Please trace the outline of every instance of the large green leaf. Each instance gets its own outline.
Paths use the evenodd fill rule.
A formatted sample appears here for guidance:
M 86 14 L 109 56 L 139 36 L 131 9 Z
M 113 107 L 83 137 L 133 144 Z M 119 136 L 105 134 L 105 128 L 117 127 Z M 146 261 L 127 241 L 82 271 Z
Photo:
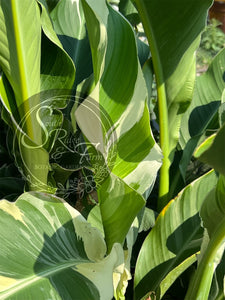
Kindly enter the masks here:
M 196 273 L 189 288 L 185 299 L 207 299 L 208 297 L 214 273 L 217 266 L 220 262 L 224 252 L 225 248 L 225 177 L 221 175 L 218 181 L 217 186 L 208 196 L 204 202 L 201 209 L 200 214 L 203 221 L 203 226 L 207 229 L 210 239 L 209 243 L 202 256 Z
M 83 80 L 89 76 L 92 72 L 92 65 L 91 52 L 89 42 L 87 35 L 85 24 L 85 20 L 82 6 L 81 1 L 63 0 L 58 3 L 58 4 L 51 13 L 51 17 L 53 22 L 54 29 L 58 36 L 64 48 L 73 60 L 76 67 L 76 74 L 75 85 L 79 84 Z
M 116 146 L 116 158 L 114 163 L 110 168 L 114 174 L 124 179 L 125 182 L 130 185 L 140 193 L 144 193 L 146 189 L 154 183 L 157 172 L 160 166 L 161 154 L 159 148 L 156 144 L 151 133 L 149 115 L 146 104 L 147 94 L 145 83 L 138 61 L 136 43 L 134 33 L 130 25 L 125 19 L 102 0 L 101 5 L 86 1 L 83 4 L 91 46 L 94 72 L 96 87 L 90 96 L 99 104 L 100 116 L 100 125 L 98 120 L 91 122 L 86 120 L 91 119 L 89 113 L 90 107 L 90 99 L 79 107 L 76 113 L 76 119 L 82 131 L 91 142 L 98 142 L 103 143 L 102 148 L 105 153 L 106 157 L 110 141 Z M 101 109 L 106 111 L 110 120 L 109 125 L 104 122 Z M 92 127 L 92 138 L 89 134 Z M 96 35 L 96 29 L 99 33 Z M 100 127 L 104 127 L 102 131 Z
M 220 104 L 225 86 L 224 76 L 225 68 L 224 66 L 225 62 L 225 48 L 216 56 L 208 68 L 207 72 L 197 78 L 193 100 L 185 113 L 182 119 L 180 131 L 180 136 L 179 143 L 182 149 L 184 149 L 189 140 L 194 137 L 203 133 L 212 119 Z
M 39 92 L 40 88 L 41 37 L 41 24 L 39 8 L 35 1 L 22 1 L 13 0 L 11 1 L 0 1 L 0 21 L 1 25 L 0 34 L 0 40 L 2 45 L 0 49 L 0 64 L 3 72 L 7 78 L 12 88 L 15 95 L 15 99 L 17 108 L 20 108 L 20 117 L 21 117 L 30 110 L 32 106 L 27 99 L 31 96 Z M 32 138 L 40 142 L 40 134 L 39 130 L 35 130 L 31 120 L 27 120 L 26 129 L 27 134 Z M 8 103 L 7 108 L 10 108 L 10 114 L 15 108 L 15 103 Z M 24 18 L 24 12 L 27 12 L 26 18 Z
M 0 64 L 4 74 L 1 79 L 0 86 L 0 93 L 3 104 L 11 118 L 15 133 L 15 142 L 14 153 L 16 157 L 18 166 L 23 168 L 23 172 L 29 184 L 29 190 L 53 191 L 48 182 L 48 173 L 50 169 L 48 152 L 54 141 L 56 133 L 52 135 L 57 126 L 45 126 L 45 120 L 50 124 L 56 124 L 60 127 L 62 120 L 62 114 L 53 110 L 55 108 L 65 106 L 66 100 L 55 101 L 54 96 L 57 94 L 48 90 L 60 90 L 60 94 L 65 94 L 65 90 L 69 89 L 73 86 L 75 69 L 71 59 L 63 49 L 52 27 L 51 22 L 44 6 L 40 7 L 36 1 L 3 1 L 0 2 L 0 19 L 1 25 L 0 38 L 2 46 L 0 50 Z M 43 90 L 47 90 L 45 94 L 39 92 Z M 47 97 L 48 103 L 43 104 Z
M 72 60 L 67 53 L 63 48 L 54 30 L 49 16 L 44 6 L 40 4 L 41 6 L 41 23 L 43 31 L 42 39 L 41 68 L 41 90 L 53 90 L 55 89 L 62 90 L 61 93 L 64 96 L 66 91 L 71 89 L 74 83 L 75 73 L 75 69 Z M 51 53 L 51 55 L 48 54 Z M 67 91 L 66 96 L 68 92 Z
M 157 173 L 161 163 L 161 153 L 153 138 L 150 128 L 149 112 L 146 104 L 147 92 L 142 72 L 139 64 L 135 37 L 132 27 L 122 16 L 103 0 L 99 4 L 88 0 L 82 1 L 92 53 L 92 57 L 94 73 L 95 88 L 90 95 L 78 108 L 75 114 L 78 124 L 89 143 L 99 146 L 99 151 L 106 161 L 106 170 L 113 173 L 101 185 L 98 190 L 99 202 L 107 244 L 109 251 L 115 242 L 123 243 L 130 227 L 136 215 L 144 204 L 144 200 L 141 195 L 154 184 Z M 128 218 L 127 216 L 128 202 L 130 205 Z
M 18 1 L 0 1 L 0 20 L 1 26 L 0 35 L 0 39 L 2 46 L 0 49 L 0 64 L 4 74 L 1 80 L 0 90 L 1 98 L 3 104 L 13 120 L 19 122 L 30 110 L 34 106 L 39 102 L 38 97 L 34 98 L 32 103 L 26 100 L 33 95 L 40 91 L 40 74 L 41 52 L 41 26 L 40 13 L 38 5 L 35 1 Z M 23 130 L 30 139 L 34 140 L 37 144 L 41 144 L 41 134 L 40 127 L 36 127 L 36 123 L 33 122 L 32 117 L 28 116 L 24 125 Z M 37 172 L 34 170 L 35 175 L 44 182 L 47 182 L 47 178 L 46 171 L 40 170 Z M 35 153 L 39 158 L 39 163 L 46 163 L 46 155 L 39 155 L 39 149 Z M 31 170 L 30 159 L 28 154 L 27 164 Z M 27 12 L 25 19 L 24 12 Z
M 136 300 L 144 296 L 149 292 L 158 291 L 160 299 L 168 288 L 175 280 L 194 260 L 193 255 L 200 251 L 201 240 L 203 232 L 199 215 L 199 210 L 207 194 L 215 187 L 217 179 L 215 173 L 210 172 L 192 183 L 183 190 L 175 199 L 170 201 L 168 205 L 161 212 L 156 221 L 155 225 L 145 241 L 140 251 L 136 266 L 135 279 L 135 290 Z
M 66 90 L 72 87 L 74 79 L 74 67 L 72 62 L 68 55 L 63 49 L 54 31 L 50 20 L 44 6 L 41 6 L 41 14 L 39 6 L 36 1 L 7 1 L 3 0 L 0 4 L 1 11 L 0 12 L 1 24 L 2 22 L 0 37 L 4 46 L 0 51 L 0 62 L 3 72 L 6 76 L 14 92 L 17 106 L 21 111 L 21 118 L 40 102 L 39 97 L 34 98 L 29 102 L 29 98 L 40 92 L 40 90 L 62 89 Z M 15 108 L 15 103 L 11 103 L 12 100 L 6 99 L 9 103 L 4 103 L 9 112 L 13 115 Z M 28 133 L 32 132 L 29 137 L 33 138 L 37 129 L 35 123 L 35 130 L 32 127 L 32 123 Z M 41 28 L 44 31 L 41 42 Z M 29 8 L 29 14 L 23 15 Z M 3 96 L 3 102 L 6 97 Z M 48 55 L 51 51 L 51 56 Z
M 39 8 L 36 2 L 27 0 L 23 1 L 13 0 L 8 1 L 2 0 L 0 3 L 0 39 L 1 43 L 0 58 L 0 64 L 3 71 L 13 88 L 16 98 L 18 107 L 24 101 L 34 94 L 38 93 L 40 88 L 40 69 L 41 35 L 41 24 Z M 26 18 L 24 18 L 24 12 L 26 12 Z
M 102 222 L 104 229 L 106 242 L 109 250 L 111 250 L 112 246 L 116 242 L 123 244 L 126 236 L 133 221 L 138 213 L 145 204 L 144 198 L 129 186 L 123 182 L 123 180 L 111 174 L 103 183 L 98 191 L 98 196 L 100 200 L 100 209 L 102 218 Z
M 199 142 L 201 137 L 203 136 L 207 128 L 211 129 L 210 124 L 215 117 L 218 111 L 221 102 L 222 96 L 225 86 L 224 76 L 225 66 L 224 68 L 225 60 L 225 50 L 223 50 L 215 57 L 205 74 L 197 78 L 196 83 L 193 99 L 189 107 L 185 113 L 183 117 L 181 122 L 179 143 L 184 152 L 180 164 L 180 168 L 183 179 L 185 177 L 187 166 L 195 149 Z
M 168 110 L 168 125 L 170 144 L 170 152 L 173 150 L 177 143 L 179 135 L 179 125 L 181 120 L 182 114 L 186 109 L 192 98 L 195 76 L 195 52 L 199 44 L 199 35 L 205 26 L 207 11 L 212 1 L 210 0 L 187 0 L 183 1 L 175 0 L 172 1 L 160 0 L 149 1 L 145 0 L 135 0 L 136 4 L 139 11 L 150 46 L 158 87 L 158 89 L 164 89 Z
M 209 164 L 211 166 L 217 171 L 224 175 L 225 177 L 225 153 L 224 149 L 225 145 L 225 123 L 218 132 L 213 138 L 206 140 L 196 151 L 196 152 L 195 156 L 205 163 Z M 202 147 L 203 149 L 207 146 L 207 150 L 203 152 Z M 209 140 L 210 140 L 209 147 L 208 144 Z
M 170 1 L 164 0 L 135 0 L 136 5 L 148 39 L 157 83 L 159 120 L 160 132 L 160 144 L 164 157 L 160 175 L 159 198 L 158 208 L 160 211 L 168 201 L 169 186 L 170 182 L 169 173 L 170 164 L 172 163 L 175 149 L 178 141 L 180 124 L 183 114 L 192 100 L 195 80 L 195 52 L 199 44 L 200 39 L 199 35 L 204 28 L 206 21 L 207 11 L 213 0 L 183 0 L 185 1 L 175 0 Z
M 113 295 L 113 272 L 115 268 L 123 262 L 123 252 L 120 245 L 115 245 L 109 255 L 105 257 L 106 246 L 101 234 L 97 229 L 92 227 L 80 214 L 61 199 L 46 194 L 36 193 L 27 193 L 20 196 L 15 203 L 10 203 L 5 200 L 0 201 L 0 237 L 1 241 L 0 248 L 0 299 L 33 299 L 44 300 L 48 299 L 55 300 L 63 299 L 67 300 L 71 299 L 108 299 L 112 299 Z

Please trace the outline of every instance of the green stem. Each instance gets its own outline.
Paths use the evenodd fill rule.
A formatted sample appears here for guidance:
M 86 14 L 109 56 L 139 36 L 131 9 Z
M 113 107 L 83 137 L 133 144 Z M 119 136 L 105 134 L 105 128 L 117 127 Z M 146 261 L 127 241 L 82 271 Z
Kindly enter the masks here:
M 21 89 L 21 94 L 16 101 L 17 101 L 17 106 L 21 108 L 22 107 L 23 107 L 23 111 L 22 118 L 29 110 L 28 103 L 30 102 L 26 101 L 29 97 L 28 85 L 27 83 L 28 81 L 25 70 L 26 70 L 26 63 L 23 51 L 22 50 L 22 40 L 20 32 L 20 26 L 17 12 L 17 8 L 16 1 L 11 0 L 11 7 L 13 24 L 15 43 L 18 66 L 18 69 L 20 81 Z M 30 119 L 28 117 L 26 124 L 26 131 L 29 137 L 32 139 L 34 138 L 34 134 L 35 130 L 33 129 L 33 125 Z
M 160 181 L 159 185 L 158 206 L 158 211 L 162 211 L 161 210 L 167 203 L 167 196 L 169 192 L 169 170 L 170 166 L 169 153 L 169 139 L 168 112 L 167 105 L 165 88 L 164 83 L 163 85 L 158 87 L 157 92 L 158 90 L 158 107 L 159 115 L 160 137 L 160 144 L 162 151 L 163 155 L 163 159 L 162 166 L 160 170 Z
M 161 60 L 160 58 L 156 40 L 154 34 L 153 27 L 147 13 L 148 11 L 144 0 L 136 0 L 136 5 L 140 15 L 150 47 L 157 85 L 158 101 L 159 120 L 160 132 L 160 144 L 164 158 L 160 172 L 159 196 L 158 205 L 159 212 L 167 203 L 167 197 L 169 190 L 169 170 L 170 166 L 169 153 L 169 132 L 168 113 L 167 100 L 164 80 L 164 76 L 161 64 Z
M 186 295 L 185 300 L 193 299 L 200 300 L 204 299 L 208 299 L 209 294 L 212 281 L 214 272 L 220 260 L 221 253 L 221 247 L 224 247 L 225 241 L 225 220 L 223 220 L 217 230 L 214 234 L 211 239 L 204 255 L 200 263 L 195 275 L 193 279 Z
M 40 102 L 40 79 L 38 75 L 36 78 L 37 82 L 33 87 L 30 68 L 28 40 L 26 38 L 25 24 L 21 18 L 21 12 L 23 8 L 22 2 L 14 0 L 10 0 L 8 5 L 13 29 L 14 40 L 12 45 L 16 56 L 14 69 L 18 72 L 18 86 L 15 93 L 16 103 L 20 116 L 20 121 L 19 125 L 22 130 L 20 131 L 19 127 L 15 127 L 15 134 L 18 140 L 18 147 L 20 154 L 19 163 L 23 165 L 23 171 L 27 181 L 28 190 L 34 190 L 51 192 L 53 189 L 48 186 L 49 160 L 48 153 L 44 150 L 42 138 L 42 128 L 38 119 L 37 115 Z M 38 39 L 38 53 L 36 58 L 40 63 L 41 45 L 41 22 L 38 22 L 34 33 L 36 33 L 35 39 Z M 40 20 L 40 13 L 38 5 L 36 2 L 32 2 L 31 4 L 32 13 L 37 17 L 34 21 Z

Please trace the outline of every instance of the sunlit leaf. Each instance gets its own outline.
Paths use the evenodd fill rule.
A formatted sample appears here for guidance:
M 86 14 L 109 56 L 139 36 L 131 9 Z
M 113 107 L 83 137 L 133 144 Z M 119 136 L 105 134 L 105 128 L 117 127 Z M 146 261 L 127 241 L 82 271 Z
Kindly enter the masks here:
M 135 276 L 135 293 L 136 299 L 139 299 L 149 292 L 158 290 L 161 296 L 169 287 L 178 276 L 194 261 L 193 257 L 200 249 L 201 242 L 203 231 L 199 214 L 199 210 L 207 194 L 215 187 L 217 179 L 215 174 L 212 172 L 205 175 L 186 187 L 175 199 L 170 201 L 168 205 L 162 210 L 157 219 L 155 225 L 147 237 L 142 247 L 137 260 Z M 176 267 L 177 271 L 172 272 Z
M 217 171 L 224 175 L 225 175 L 225 150 L 224 152 L 225 146 L 225 123 L 221 129 L 220 129 L 216 135 L 211 138 L 210 143 L 211 144 L 207 145 L 208 140 L 206 140 L 205 144 L 204 142 L 198 150 L 196 157 L 200 160 L 208 164 L 214 168 Z
M 220 175 L 217 185 L 209 194 L 203 204 L 201 208 L 200 214 L 203 221 L 203 224 L 207 231 L 210 239 L 207 247 L 204 251 L 199 264 L 198 268 L 194 277 L 188 289 L 185 300 L 192 299 L 207 299 L 209 294 L 214 272 L 217 266 L 220 262 L 223 256 L 225 249 L 225 177 Z
M 171 1 L 161 0 L 155 0 L 151 1 L 143 0 L 136 0 L 135 2 L 141 18 L 150 47 L 154 69 L 158 86 L 158 98 L 165 97 L 162 101 L 166 101 L 168 112 L 169 150 L 173 151 L 177 143 L 179 135 L 179 128 L 182 116 L 190 103 L 192 98 L 195 78 L 195 52 L 199 44 L 199 36 L 205 25 L 206 20 L 207 10 L 212 1 L 210 0 L 205 1 L 201 0 L 187 0 L 183 1 L 175 0 Z
M 210 125 L 217 117 L 217 113 L 220 106 L 223 92 L 225 87 L 224 75 L 225 67 L 224 69 L 225 57 L 225 50 L 222 50 L 214 59 L 208 69 L 206 73 L 196 78 L 195 90 L 192 102 L 187 110 L 184 115 L 181 122 L 179 143 L 184 152 L 180 164 L 180 168 L 183 178 L 185 178 L 186 170 L 189 162 L 194 151 L 199 143 L 202 136 L 204 137 L 204 133 L 208 127 L 210 130 Z
M 1 240 L 0 251 L 0 299 L 29 299 L 29 298 L 41 300 L 52 299 L 63 299 L 67 300 L 71 299 L 110 299 L 113 297 L 113 280 L 112 275 L 115 268 L 123 262 L 123 252 L 120 245 L 115 245 L 109 255 L 105 257 L 106 246 L 101 234 L 97 229 L 92 227 L 78 212 L 62 200 L 53 196 L 37 193 L 27 193 L 20 196 L 15 203 L 10 203 L 5 200 L 0 201 L 0 236 Z
M 91 52 L 86 30 L 86 22 L 85 20 L 82 6 L 81 1 L 63 0 L 58 3 L 58 4 L 51 13 L 51 17 L 53 22 L 54 29 L 58 36 L 64 48 L 73 60 L 76 68 L 76 72 L 75 85 L 79 84 L 82 80 L 88 77 L 92 72 L 92 65 Z
M 104 1 L 97 3 L 89 1 L 82 1 L 92 53 L 95 88 L 89 96 L 77 109 L 75 115 L 76 120 L 87 140 L 94 145 L 99 144 L 99 151 L 106 159 L 106 169 L 109 173 L 108 177 L 101 184 L 98 190 L 99 205 L 107 244 L 109 251 L 115 242 L 123 243 L 131 225 L 135 217 L 145 203 L 141 195 L 148 189 L 153 187 L 157 172 L 161 164 L 161 151 L 155 142 L 151 132 L 150 125 L 149 112 L 146 104 L 147 92 L 142 72 L 139 64 L 135 37 L 132 27 L 123 17 Z M 129 216 L 126 215 L 129 208 Z
M 99 200 L 102 219 L 102 223 L 104 228 L 106 242 L 109 250 L 111 250 L 112 246 L 116 242 L 123 244 L 126 236 L 133 221 L 137 214 L 145 204 L 143 197 L 130 187 L 126 184 L 119 178 L 112 174 L 111 174 L 103 183 L 98 191 Z

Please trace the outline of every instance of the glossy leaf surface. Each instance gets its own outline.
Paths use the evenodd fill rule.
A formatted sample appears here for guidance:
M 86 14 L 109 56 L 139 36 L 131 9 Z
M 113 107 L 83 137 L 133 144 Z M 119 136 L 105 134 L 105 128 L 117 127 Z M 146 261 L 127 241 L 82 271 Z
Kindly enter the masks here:
M 207 247 L 204 252 L 202 256 L 196 273 L 190 285 L 185 299 L 195 298 L 198 299 L 207 299 L 209 295 L 210 287 L 212 283 L 213 275 L 217 266 L 220 262 L 225 250 L 225 180 L 224 176 L 220 176 L 218 181 L 217 186 L 208 196 L 204 202 L 201 209 L 200 214 L 203 221 L 203 226 L 207 229 L 210 239 Z
M 201 148 L 205 149 L 204 148 L 204 147 L 208 140 L 200 146 L 198 150 L 199 154 L 197 152 L 197 157 L 203 162 L 208 164 L 216 170 L 225 176 L 225 150 L 224 152 L 225 146 L 225 123 L 214 137 L 213 135 L 213 142 L 212 140 L 206 150 L 202 153 L 200 152 L 202 152 Z
M 145 83 L 138 59 L 135 35 L 130 25 L 123 17 L 104 1 L 97 3 L 89 1 L 82 1 L 92 53 L 92 57 L 94 73 L 95 88 L 90 95 L 77 109 L 75 116 L 79 126 L 89 142 L 95 145 L 99 143 L 100 151 L 107 160 L 110 175 L 98 190 L 98 195 L 107 245 L 110 249 L 115 242 L 123 242 L 134 218 L 145 202 L 141 195 L 148 189 L 153 186 L 161 161 L 160 149 L 156 144 L 150 130 L 149 112 L 146 104 L 147 94 Z M 113 164 L 108 160 L 111 149 L 113 153 Z M 128 204 L 130 202 L 129 217 L 127 217 Z M 109 123 L 104 118 L 106 111 Z M 95 112 L 95 118 L 92 117 L 91 110 Z
M 179 135 L 179 129 L 182 113 L 184 113 L 192 98 L 195 78 L 195 52 L 199 43 L 199 36 L 205 25 L 207 13 L 207 11 L 212 1 L 197 0 L 187 0 L 183 1 L 175 0 L 172 1 L 160 0 L 149 1 L 145 0 L 135 0 L 136 4 L 148 39 L 152 56 L 155 73 L 158 86 L 158 93 L 165 93 L 163 101 L 165 101 L 168 109 L 168 115 L 169 147 L 171 153 L 177 143 Z M 159 94 L 160 98 L 163 95 Z
M 153 228 L 146 239 L 140 251 L 136 266 L 135 281 L 135 291 L 136 299 L 139 299 L 149 292 L 157 291 L 158 288 L 161 296 L 176 278 L 183 271 L 189 266 L 188 259 L 193 263 L 193 259 L 192 255 L 196 254 L 200 249 L 201 242 L 203 231 L 201 227 L 201 221 L 198 212 L 207 194 L 215 187 L 217 179 L 215 174 L 212 172 L 205 175 L 186 187 L 180 194 L 165 207 L 159 215 Z M 176 272 L 172 272 L 176 268 Z
M 123 252 L 121 246 L 117 244 L 113 248 L 109 256 L 105 257 L 106 246 L 101 234 L 97 229 L 92 227 L 78 212 L 62 200 L 56 197 L 38 193 L 27 193 L 20 196 L 15 203 L 10 203 L 5 200 L 0 201 L 0 221 L 1 225 L 0 235 L 1 239 L 0 252 L 0 299 L 41 299 L 45 300 L 49 298 L 53 300 L 57 299 L 85 299 L 111 299 L 113 295 L 113 280 L 112 275 L 115 268 L 123 262 Z

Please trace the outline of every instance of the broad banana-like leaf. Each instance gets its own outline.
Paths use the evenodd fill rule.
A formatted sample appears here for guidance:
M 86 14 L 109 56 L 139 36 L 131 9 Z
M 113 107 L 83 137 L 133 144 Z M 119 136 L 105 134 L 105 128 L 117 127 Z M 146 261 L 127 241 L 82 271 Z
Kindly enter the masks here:
M 56 128 L 48 128 L 41 121 L 49 121 L 50 114 L 52 118 L 49 124 L 56 123 L 60 125 L 59 119 L 63 116 L 59 113 L 53 113 L 54 100 L 46 106 L 40 107 L 42 101 L 47 99 L 39 91 L 57 89 L 69 89 L 73 86 L 75 68 L 72 61 L 63 49 L 52 27 L 52 25 L 44 6 L 33 1 L 4 0 L 0 2 L 0 20 L 1 24 L 0 39 L 2 46 L 0 50 L 0 63 L 3 73 L 0 85 L 0 92 L 2 103 L 13 121 L 15 133 L 15 150 L 18 165 L 23 168 L 24 175 L 29 183 L 29 188 L 33 190 L 52 191 L 48 184 L 48 173 L 50 169 L 48 153 L 49 147 L 53 140 L 46 142 L 50 137 L 49 132 Z M 61 103 L 59 102 L 54 106 L 59 107 L 65 106 L 65 99 Z M 39 116 L 39 112 L 45 110 L 47 117 Z M 49 91 L 48 99 L 54 96 Z
M 180 130 L 180 136 L 179 143 L 182 149 L 184 149 L 189 140 L 195 136 L 203 133 L 217 111 L 219 106 L 221 102 L 223 92 L 225 88 L 225 82 L 224 78 L 225 66 L 224 68 L 225 60 L 225 48 L 214 58 L 207 71 L 201 76 L 197 77 L 196 82 L 195 90 L 192 102 L 185 113 L 182 119 Z
M 0 55 L 0 63 L 2 70 L 7 77 L 12 87 L 15 94 L 17 105 L 19 106 L 31 96 L 39 92 L 40 88 L 40 70 L 41 48 L 41 24 L 39 8 L 36 1 L 22 1 L 12 0 L 8 1 L 2 0 L 0 3 L 0 20 L 1 24 L 0 35 L 1 46 Z
M 134 190 L 121 179 L 113 174 L 109 174 L 111 175 L 105 180 L 101 186 L 98 191 L 98 195 L 100 200 L 100 208 L 102 219 L 102 223 L 104 228 L 105 238 L 109 251 L 115 242 L 123 244 L 126 236 L 133 221 L 141 209 L 145 204 L 144 198 Z
M 4 76 L 1 81 L 1 88 L 0 92 L 2 102 L 9 114 L 13 116 L 14 119 L 19 114 L 18 122 L 29 112 L 32 106 L 37 104 L 37 97 L 35 103 L 31 104 L 28 100 L 32 95 L 37 94 L 40 90 L 40 74 L 41 52 L 41 24 L 39 7 L 36 1 L 3 1 L 0 2 L 0 21 L 1 25 L 0 34 L 0 41 L 2 45 L 0 49 L 0 64 L 4 74 L 8 80 L 4 80 Z M 32 119 L 28 117 L 25 125 L 23 129 L 29 137 L 39 144 L 41 139 L 40 128 L 35 128 L 35 124 L 33 124 Z M 44 182 L 47 181 L 46 171 L 34 172 L 34 174 Z M 36 155 L 39 156 L 39 163 L 46 162 L 46 155 L 42 156 Z M 8 90 L 12 89 L 14 95 L 13 97 L 11 92 L 10 98 Z M 14 111 L 17 108 L 15 116 L 13 115 Z M 27 163 L 29 164 L 30 161 L 28 156 Z M 27 17 L 23 17 L 25 13 Z M 6 82 L 6 88 L 4 85 Z M 9 88 L 9 82 L 11 87 Z
M 35 192 L 22 194 L 15 203 L 10 203 L 5 200 L 1 200 L 0 205 L 0 237 L 1 241 L 0 248 L 0 299 L 33 299 L 44 300 L 48 299 L 55 300 L 63 299 L 68 300 L 81 299 L 98 299 L 111 300 L 113 296 L 113 272 L 115 268 L 123 262 L 123 252 L 122 247 L 118 244 L 114 245 L 109 255 L 105 257 L 106 245 L 101 233 L 97 229 L 92 227 L 78 212 L 61 199 L 50 195 Z
M 91 52 L 89 42 L 85 25 L 85 20 L 82 6 L 81 1 L 64 0 L 59 2 L 57 6 L 52 10 L 51 14 L 51 18 L 53 23 L 54 29 L 58 36 L 64 48 L 73 60 L 76 68 L 76 72 L 75 85 L 79 84 L 83 80 L 90 76 L 92 72 L 92 65 Z
M 153 184 L 157 171 L 160 166 L 161 154 L 159 148 L 156 144 L 150 130 L 150 123 L 148 110 L 146 105 L 147 93 L 143 76 L 138 62 L 137 51 L 134 33 L 128 22 L 117 12 L 113 9 L 103 0 L 101 0 L 101 5 L 87 1 L 82 2 L 86 19 L 88 32 L 91 44 L 94 74 L 96 87 L 90 96 L 106 111 L 111 122 L 110 127 L 105 124 L 98 124 L 98 127 L 105 126 L 105 133 L 97 131 L 97 121 L 94 125 L 87 121 L 88 112 L 81 105 L 76 112 L 76 119 L 83 133 L 87 136 L 90 128 L 94 126 L 96 132 L 93 136 L 92 140 L 88 137 L 92 143 L 96 137 L 103 142 L 102 149 L 107 149 L 110 139 L 116 146 L 116 158 L 113 164 L 110 168 L 113 173 L 121 178 L 140 193 L 144 193 L 146 189 Z M 90 101 L 86 101 L 85 106 L 90 107 Z M 99 32 L 96 39 L 96 29 Z M 103 123 L 103 117 L 100 121 Z
M 208 69 L 207 72 L 196 79 L 196 84 L 193 99 L 189 107 L 185 113 L 183 117 L 181 122 L 179 143 L 184 152 L 180 164 L 180 170 L 183 178 L 185 179 L 186 169 L 195 149 L 199 143 L 200 139 L 207 129 L 212 121 L 215 117 L 218 111 L 218 109 L 221 103 L 222 96 L 225 86 L 224 76 L 225 66 L 224 68 L 225 60 L 225 50 L 222 50 L 214 59 Z
M 207 230 L 209 235 L 210 241 L 202 256 L 196 273 L 190 285 L 185 299 L 208 299 L 208 297 L 214 273 L 217 266 L 220 262 L 224 252 L 225 248 L 225 176 L 220 176 L 216 188 L 211 191 L 202 206 L 200 213 L 204 226 Z
M 225 176 L 225 150 L 224 152 L 225 146 L 225 123 L 221 128 L 216 135 L 213 136 L 213 138 L 206 140 L 196 151 L 196 152 L 195 156 L 200 160 L 208 164 L 214 168 L 215 170 L 219 172 Z M 206 151 L 203 152 L 203 148 L 204 149 L 207 148 Z
M 135 2 L 141 18 L 149 42 L 158 88 L 159 96 L 159 101 L 166 101 L 165 105 L 168 109 L 168 120 L 167 129 L 169 133 L 169 152 L 173 151 L 177 143 L 179 135 L 179 127 L 182 116 L 190 103 L 193 92 L 195 76 L 195 52 L 199 44 L 199 36 L 205 25 L 207 15 L 207 11 L 212 1 L 197 0 L 187 0 L 183 1 L 175 0 L 171 1 L 161 0 L 147 1 L 149 0 L 136 0 Z M 164 118 L 161 122 L 167 122 Z
M 140 299 L 149 292 L 158 292 L 158 299 L 160 299 L 166 291 L 179 275 L 195 261 L 194 256 L 200 249 L 203 232 L 199 215 L 199 210 L 207 194 L 216 186 L 217 177 L 213 171 L 201 177 L 186 187 L 175 199 L 170 201 L 168 205 L 161 212 L 156 221 L 155 225 L 147 237 L 141 249 L 137 260 L 134 283 L 135 287 L 135 295 L 136 299 Z
M 61 93 L 64 97 L 66 90 L 70 90 L 74 84 L 75 74 L 75 69 L 72 60 L 67 53 L 63 48 L 54 30 L 49 16 L 44 6 L 39 2 L 41 7 L 41 23 L 44 34 L 42 38 L 43 39 L 42 43 L 41 64 L 41 91 L 47 90 L 62 89 Z M 51 53 L 51 55 L 48 54 Z
M 111 174 L 102 184 L 98 190 L 99 203 L 107 244 L 109 251 L 115 242 L 122 243 L 135 217 L 144 204 L 144 200 L 141 195 L 154 183 L 156 175 L 161 163 L 161 153 L 153 138 L 150 128 L 149 112 L 146 104 L 147 92 L 142 72 L 138 60 L 135 37 L 132 27 L 122 16 L 103 0 L 97 3 L 88 0 L 82 1 L 92 53 L 95 87 L 89 97 L 93 100 L 87 99 L 77 108 L 75 115 L 79 126 L 89 142 L 93 144 L 100 143 L 100 151 L 106 159 L 113 153 L 114 157 L 113 163 L 107 165 Z M 110 122 L 106 123 L 104 119 L 106 111 Z M 129 208 L 129 217 L 126 215 Z M 96 117 L 92 118 L 93 112 Z
M 50 20 L 44 6 L 41 3 L 41 14 L 40 8 L 36 1 L 23 1 L 13 0 L 7 1 L 3 0 L 0 4 L 0 19 L 2 24 L 1 28 L 0 37 L 2 45 L 0 52 L 0 64 L 3 72 L 11 86 L 14 93 L 16 102 L 11 99 L 7 99 L 4 90 L 4 79 L 1 84 L 1 95 L 3 103 L 10 114 L 13 114 L 16 106 L 20 112 L 21 120 L 35 105 L 40 103 L 39 97 L 33 98 L 29 102 L 29 98 L 40 92 L 40 90 L 62 89 L 66 90 L 71 88 L 73 84 L 75 71 L 72 61 L 62 47 L 54 31 Z M 35 132 L 38 132 L 36 124 L 30 122 L 27 127 L 28 135 L 35 140 Z M 41 40 L 41 32 L 42 28 L 44 33 Z M 38 138 L 35 142 L 40 142 Z
M 160 145 L 163 155 L 163 162 L 160 174 L 159 197 L 158 210 L 160 210 L 169 202 L 169 188 L 170 182 L 169 173 L 169 169 L 174 157 L 174 153 L 179 137 L 179 130 L 182 117 L 192 99 L 194 87 L 196 70 L 195 65 L 195 52 L 199 44 L 201 31 L 203 30 L 206 22 L 207 12 L 212 0 L 186 0 L 182 1 L 176 0 L 169 1 L 165 0 L 135 0 L 136 5 L 149 43 L 157 83 L 159 124 L 160 130 Z

